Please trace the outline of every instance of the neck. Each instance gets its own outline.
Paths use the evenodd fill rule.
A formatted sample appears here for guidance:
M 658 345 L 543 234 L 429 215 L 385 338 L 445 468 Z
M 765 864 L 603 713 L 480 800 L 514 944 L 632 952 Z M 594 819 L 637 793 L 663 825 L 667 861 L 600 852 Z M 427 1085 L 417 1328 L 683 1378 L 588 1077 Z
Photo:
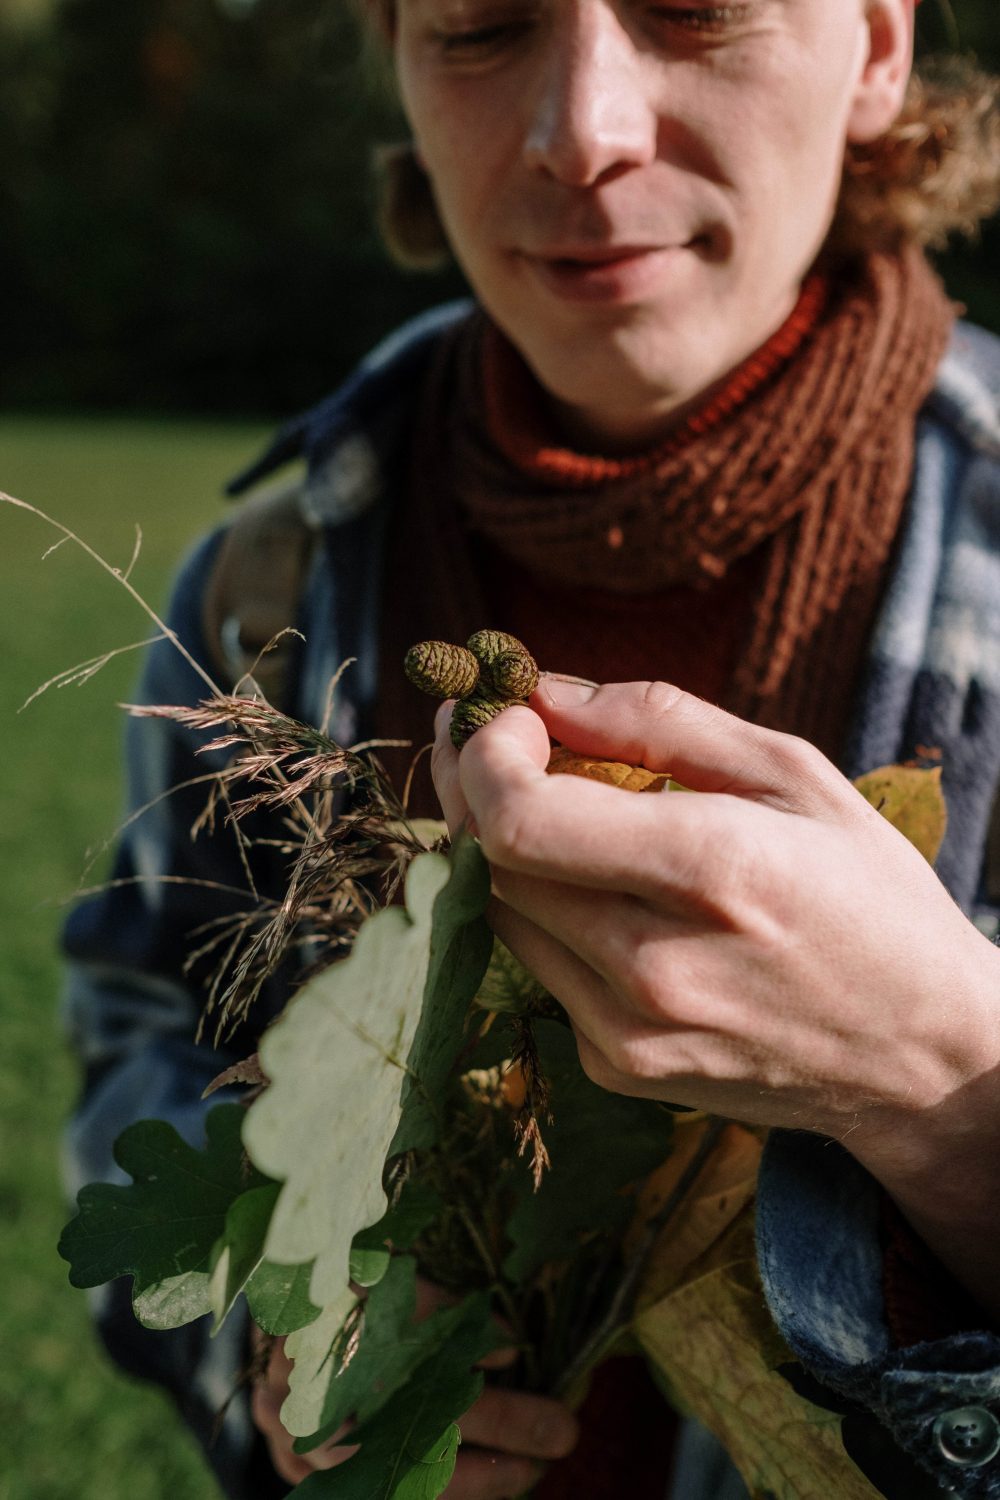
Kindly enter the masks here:
M 653 403 L 640 415 L 633 411 L 595 412 L 560 401 L 533 380 L 533 401 L 541 404 L 541 425 L 548 435 L 575 452 L 597 454 L 607 458 L 637 456 L 680 446 L 711 429 L 742 404 L 782 368 L 816 327 L 827 301 L 828 284 L 824 276 L 816 272 L 807 279 L 790 314 L 763 345 L 708 386 L 689 396 L 665 396 L 661 403 Z

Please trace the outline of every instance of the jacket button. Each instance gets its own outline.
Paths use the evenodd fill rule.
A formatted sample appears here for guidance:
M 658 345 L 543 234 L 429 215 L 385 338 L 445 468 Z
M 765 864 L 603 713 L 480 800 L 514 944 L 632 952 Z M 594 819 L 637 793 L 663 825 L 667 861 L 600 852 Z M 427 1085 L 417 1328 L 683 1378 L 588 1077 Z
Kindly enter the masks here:
M 949 1463 L 964 1467 L 976 1467 L 987 1463 L 1000 1452 L 1000 1423 L 990 1411 L 980 1406 L 966 1406 L 943 1413 L 934 1424 L 933 1435 L 940 1452 Z

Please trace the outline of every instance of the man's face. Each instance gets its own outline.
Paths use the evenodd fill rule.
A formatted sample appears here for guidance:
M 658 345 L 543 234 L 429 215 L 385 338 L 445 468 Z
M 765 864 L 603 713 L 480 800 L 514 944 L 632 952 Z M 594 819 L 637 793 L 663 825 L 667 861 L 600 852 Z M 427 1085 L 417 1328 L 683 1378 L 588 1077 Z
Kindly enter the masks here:
M 484 306 L 522 353 L 578 438 L 627 443 L 653 436 L 763 343 L 789 313 L 831 222 L 852 115 L 873 42 L 863 0 L 754 0 L 718 5 L 699 0 L 398 0 L 395 54 L 403 101 L 454 252 Z

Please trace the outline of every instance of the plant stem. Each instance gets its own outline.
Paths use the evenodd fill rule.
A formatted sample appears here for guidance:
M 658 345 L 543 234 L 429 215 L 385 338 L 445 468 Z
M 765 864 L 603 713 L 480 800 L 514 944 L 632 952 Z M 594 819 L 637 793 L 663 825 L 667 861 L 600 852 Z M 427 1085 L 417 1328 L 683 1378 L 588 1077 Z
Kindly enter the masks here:
M 553 1392 L 556 1396 L 565 1395 L 585 1373 L 600 1353 L 631 1321 L 640 1278 L 651 1251 L 661 1231 L 674 1216 L 693 1186 L 718 1142 L 728 1122 L 722 1119 L 712 1119 L 709 1124 L 695 1154 L 661 1208 L 647 1223 L 638 1248 L 626 1269 L 606 1313 L 562 1375 Z
M 24 510 L 34 515 L 62 534 L 64 539 L 72 541 L 128 592 L 132 598 L 159 629 L 165 638 L 173 644 L 188 664 L 206 684 L 215 699 L 224 696 L 211 677 L 131 583 L 128 576 L 135 561 L 134 555 L 128 569 L 125 573 L 108 562 L 76 533 L 34 505 L 0 491 L 0 503 L 5 503 Z

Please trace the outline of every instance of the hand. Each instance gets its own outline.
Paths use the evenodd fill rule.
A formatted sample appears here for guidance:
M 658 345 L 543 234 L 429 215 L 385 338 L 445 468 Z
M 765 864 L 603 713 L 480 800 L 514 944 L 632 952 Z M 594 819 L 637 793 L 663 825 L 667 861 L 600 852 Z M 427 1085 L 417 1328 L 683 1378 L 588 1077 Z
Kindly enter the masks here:
M 250 1404 L 252 1419 L 266 1440 L 272 1465 L 279 1476 L 289 1484 L 296 1485 L 315 1471 L 333 1468 L 344 1462 L 358 1450 L 344 1443 L 350 1426 L 345 1426 L 320 1448 L 303 1455 L 296 1454 L 293 1449 L 293 1438 L 280 1421 L 281 1408 L 289 1393 L 289 1376 L 294 1364 L 285 1353 L 285 1337 L 269 1339 L 256 1325 L 251 1325 L 251 1339 L 255 1357 L 267 1361 L 262 1374 L 253 1385 Z
M 512 1500 L 538 1482 L 546 1462 L 566 1456 L 576 1444 L 578 1426 L 571 1412 L 561 1403 L 545 1397 L 488 1387 L 459 1423 L 462 1440 L 453 1477 L 445 1493 L 446 1500 Z M 271 1351 L 264 1376 L 254 1386 L 251 1401 L 252 1418 L 266 1438 L 272 1463 L 281 1478 L 295 1486 L 316 1470 L 332 1469 L 352 1457 L 358 1448 L 348 1442 L 351 1424 L 347 1424 L 323 1446 L 304 1455 L 293 1452 L 293 1439 L 280 1421 L 280 1410 L 287 1396 L 292 1365 L 285 1352 L 284 1338 L 269 1340 L 255 1327 L 252 1334 L 258 1351 L 270 1341 Z M 418 1318 L 427 1315 L 445 1299 L 438 1289 L 418 1278 Z M 483 1362 L 483 1368 L 501 1368 L 516 1362 L 516 1349 L 496 1351 Z
M 446 738 L 442 711 L 433 771 L 452 830 L 471 817 L 493 872 L 492 924 L 503 940 L 568 1010 L 587 1074 L 610 1090 L 688 1104 L 744 1121 L 813 1130 L 839 1139 L 884 1183 L 939 1254 L 944 1229 L 929 1220 L 928 1186 L 954 1231 L 956 1215 L 984 1227 L 996 1217 L 995 1187 L 983 1182 L 984 1141 L 1000 1145 L 994 1074 L 1000 1060 L 996 1007 L 1000 988 L 1000 953 L 964 918 L 924 860 L 815 749 L 799 739 L 751 726 L 665 684 L 583 685 L 544 677 L 530 708 L 510 708 L 474 735 L 459 757 Z M 634 795 L 572 776 L 545 776 L 550 736 L 580 752 L 666 770 L 701 794 Z

